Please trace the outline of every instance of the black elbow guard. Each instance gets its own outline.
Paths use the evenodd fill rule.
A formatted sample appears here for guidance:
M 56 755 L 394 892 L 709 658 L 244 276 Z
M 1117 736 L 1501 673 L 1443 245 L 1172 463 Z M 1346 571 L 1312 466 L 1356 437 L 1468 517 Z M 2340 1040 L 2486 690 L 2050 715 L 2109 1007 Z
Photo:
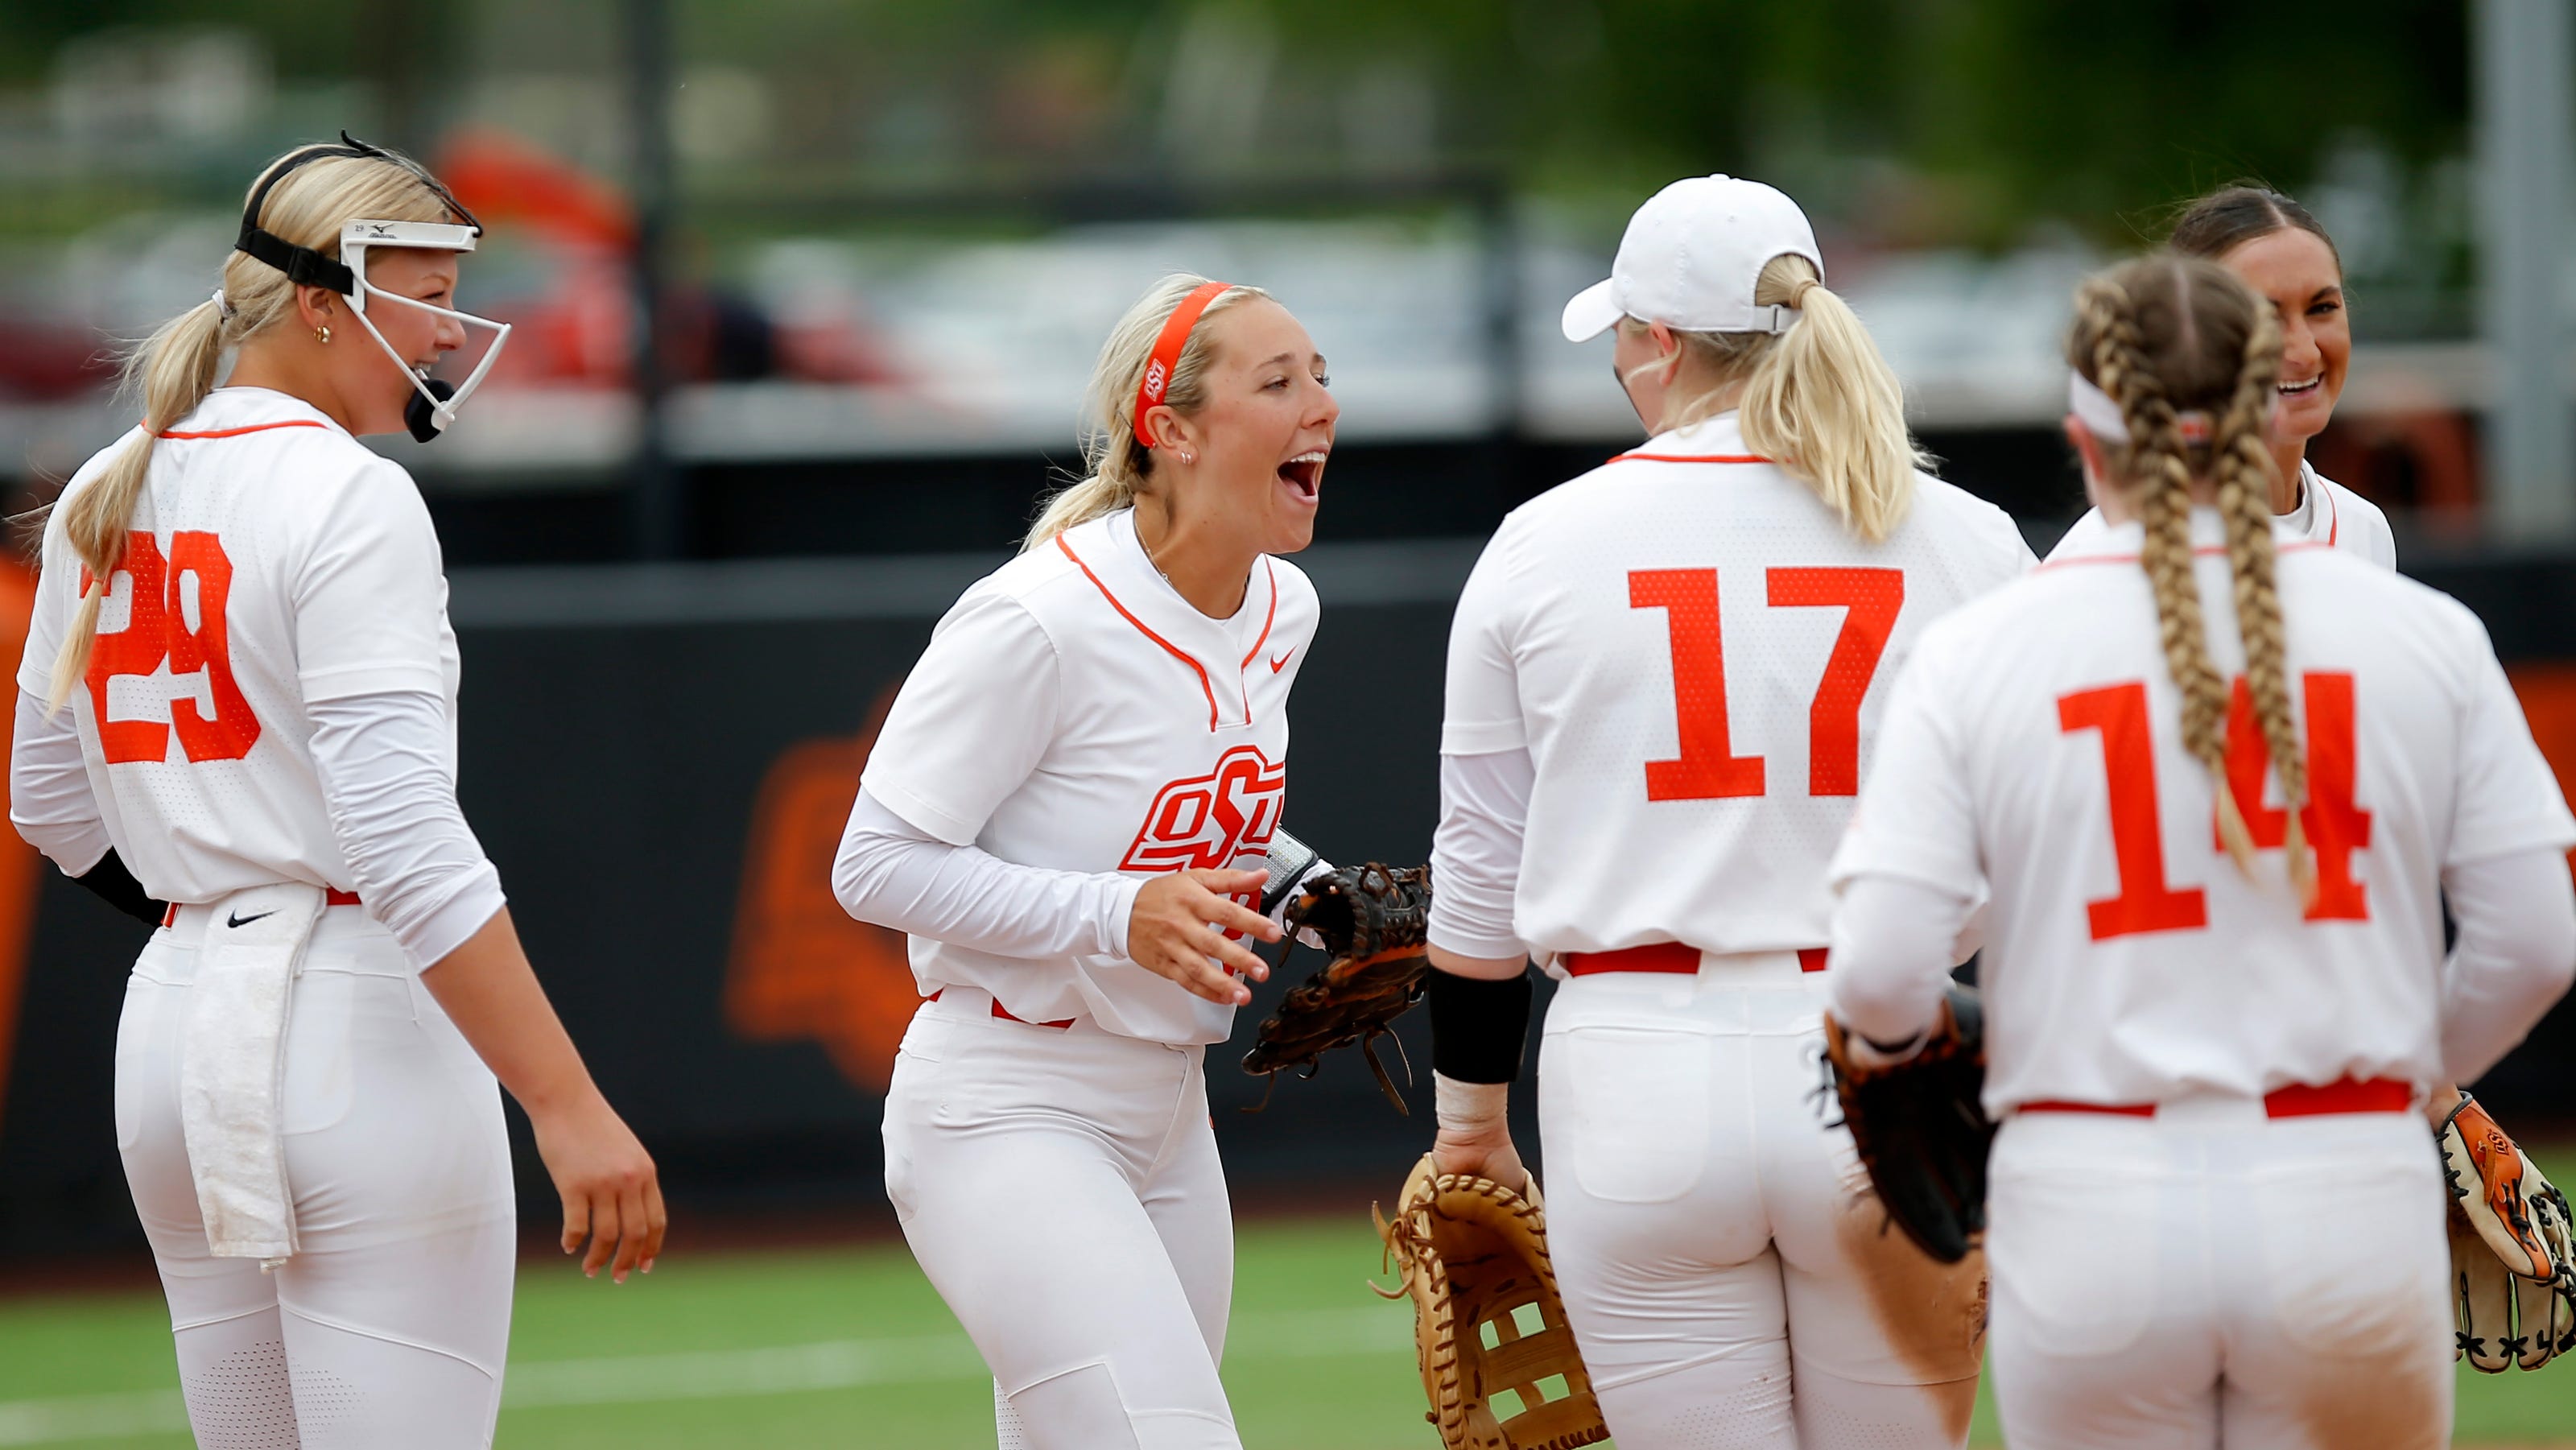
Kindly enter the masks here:
M 1434 1071 L 1455 1081 L 1469 1083 L 1507 1083 L 1515 1081 L 1521 1067 L 1533 989 L 1526 971 L 1503 980 L 1464 977 L 1434 968 L 1428 974 L 1427 994 L 1433 1041 L 1432 1052 Z
M 167 912 L 167 904 L 151 897 L 112 848 L 89 872 L 69 879 L 122 912 L 154 927 L 160 927 Z

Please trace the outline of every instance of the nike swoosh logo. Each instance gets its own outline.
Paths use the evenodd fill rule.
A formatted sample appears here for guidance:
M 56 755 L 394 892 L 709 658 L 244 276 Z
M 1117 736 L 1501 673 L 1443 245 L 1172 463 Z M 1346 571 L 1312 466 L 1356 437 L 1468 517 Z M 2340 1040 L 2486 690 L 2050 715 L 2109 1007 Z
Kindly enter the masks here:
M 1285 664 L 1294 654 L 1294 649 L 1286 654 L 1271 658 L 1270 667 L 1275 674 L 1281 671 Z
M 273 908 L 271 911 L 259 913 L 246 918 L 233 914 L 228 914 L 227 924 L 228 928 L 239 928 L 273 915 L 277 912 Z

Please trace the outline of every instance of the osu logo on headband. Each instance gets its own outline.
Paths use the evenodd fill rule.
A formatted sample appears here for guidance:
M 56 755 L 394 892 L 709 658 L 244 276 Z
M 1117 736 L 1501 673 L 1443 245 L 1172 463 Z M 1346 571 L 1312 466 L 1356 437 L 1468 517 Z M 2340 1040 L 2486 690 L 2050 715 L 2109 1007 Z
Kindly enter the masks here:
M 1264 853 L 1279 824 L 1285 785 L 1285 767 L 1268 761 L 1256 745 L 1238 745 L 1225 752 L 1209 774 L 1168 783 L 1158 794 L 1118 869 L 1157 872 L 1191 868 L 1226 869 L 1247 853 Z

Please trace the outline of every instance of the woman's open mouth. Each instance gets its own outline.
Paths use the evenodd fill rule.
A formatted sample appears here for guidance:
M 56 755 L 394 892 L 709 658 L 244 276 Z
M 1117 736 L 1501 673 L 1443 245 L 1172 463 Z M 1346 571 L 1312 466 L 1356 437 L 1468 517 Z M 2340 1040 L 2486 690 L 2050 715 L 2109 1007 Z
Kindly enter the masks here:
M 2284 381 L 2276 384 L 2276 393 L 2284 399 L 2295 399 L 2311 396 L 2321 389 L 2323 378 L 2319 375 L 2297 382 Z
M 1276 470 L 1278 475 L 1294 492 L 1306 501 L 1315 501 L 1319 495 L 1320 479 L 1329 450 L 1317 449 L 1298 455 L 1280 464 Z

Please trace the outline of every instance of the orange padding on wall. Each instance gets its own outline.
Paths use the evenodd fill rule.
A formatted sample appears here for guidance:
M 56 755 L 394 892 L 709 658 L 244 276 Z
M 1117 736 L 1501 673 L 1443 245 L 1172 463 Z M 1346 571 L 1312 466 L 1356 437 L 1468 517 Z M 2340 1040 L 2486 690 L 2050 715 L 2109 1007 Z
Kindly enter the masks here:
M 2540 750 L 2551 765 L 2563 793 L 2576 799 L 2576 662 L 2535 662 L 2507 666 L 2507 671 Z M 2576 852 L 2571 852 L 2571 867 L 2576 869 Z

